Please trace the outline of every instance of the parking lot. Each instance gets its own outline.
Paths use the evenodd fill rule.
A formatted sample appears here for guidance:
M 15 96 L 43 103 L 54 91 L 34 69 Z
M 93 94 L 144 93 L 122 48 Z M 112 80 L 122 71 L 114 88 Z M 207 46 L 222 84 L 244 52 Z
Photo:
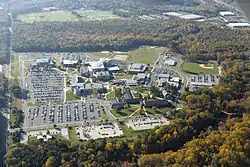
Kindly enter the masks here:
M 22 56 L 24 60 L 26 60 L 41 59 L 46 58 L 53 57 L 58 59 L 59 60 L 62 58 L 66 59 L 75 60 L 79 60 L 79 59 L 87 61 L 92 61 L 96 59 L 92 56 L 88 56 L 87 54 L 81 52 L 77 53 L 78 52 L 74 53 L 65 52 L 57 53 L 53 53 L 37 52 L 26 52 L 28 53 L 23 54 L 25 53 L 18 53 L 18 55 Z
M 164 68 L 154 68 L 153 72 L 157 74 L 164 74 L 175 75 L 175 72 L 172 70 L 171 70 Z
M 114 137 L 123 135 L 123 132 L 121 127 L 116 123 L 111 123 L 113 124 L 102 124 L 96 125 L 96 124 L 89 126 L 76 127 L 76 133 L 78 138 L 81 139 L 85 140 L 94 139 L 103 138 Z
M 101 119 L 100 110 L 105 111 L 106 111 L 107 106 L 100 105 L 99 101 L 94 102 L 92 101 L 87 101 L 83 100 L 85 101 L 75 102 L 67 102 L 64 104 L 58 104 L 42 105 L 38 107 L 29 107 L 25 113 L 25 121 L 24 126 L 26 127 L 39 126 L 53 124 L 57 124 L 75 122 L 81 122 L 95 120 L 99 120 Z
M 37 103 L 41 102 L 45 102 L 62 101 L 64 98 L 64 76 L 55 70 L 45 70 L 43 71 L 33 71 L 29 72 L 30 80 L 30 96 L 33 102 Z

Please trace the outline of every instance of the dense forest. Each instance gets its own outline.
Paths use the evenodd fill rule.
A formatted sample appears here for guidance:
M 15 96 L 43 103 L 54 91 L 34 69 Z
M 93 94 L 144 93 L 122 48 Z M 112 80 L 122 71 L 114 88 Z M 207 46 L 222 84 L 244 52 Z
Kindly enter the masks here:
M 35 140 L 30 140 L 28 145 L 17 143 L 10 147 L 6 157 L 6 162 L 10 167 L 15 166 L 37 167 L 44 166 L 86 166 L 90 167 L 133 166 L 139 165 L 140 166 L 249 166 L 250 148 L 249 134 L 250 88 L 250 61 L 240 62 L 223 62 L 224 75 L 219 84 L 212 89 L 206 88 L 201 88 L 194 92 L 185 92 L 182 97 L 186 104 L 183 110 L 178 111 L 171 113 L 175 119 L 172 120 L 170 125 L 155 128 L 151 132 L 141 135 L 129 146 L 126 140 L 121 138 L 92 140 L 84 142 L 72 143 L 59 137 L 54 140 L 46 142 Z
M 190 166 L 194 167 L 207 166 L 240 166 L 245 167 L 250 165 L 249 161 L 250 153 L 250 149 L 249 145 L 250 141 L 250 120 L 249 115 L 244 115 L 242 119 L 232 118 L 234 119 L 229 119 L 225 122 L 221 123 L 218 130 L 213 132 L 205 132 L 210 134 L 203 138 L 198 138 L 186 143 L 184 147 L 175 152 L 171 151 L 161 154 L 157 154 L 145 155 L 139 159 L 138 163 L 140 167 L 163 166 Z
M 9 43 L 8 38 L 8 16 L 6 12 L 2 11 L 0 11 L 0 64 L 4 64 L 7 63 L 7 59 L 8 43 Z
M 124 20 L 112 20 L 100 21 L 78 22 L 58 22 L 48 23 L 18 24 L 14 26 L 13 33 L 13 49 L 18 52 L 33 51 L 71 51 L 94 50 L 122 50 L 140 46 L 141 45 L 163 45 L 172 40 L 177 39 L 181 34 L 185 34 L 185 27 L 184 29 L 183 24 L 180 20 L 162 21 L 145 21 L 134 19 L 126 19 Z M 186 33 L 196 31 L 195 27 Z
M 127 50 L 144 45 L 168 46 L 174 49 L 175 51 L 185 53 L 187 59 L 192 60 L 209 60 L 218 58 L 222 60 L 226 58 L 246 58 L 246 52 L 249 48 L 249 31 L 239 30 L 232 30 L 228 28 L 221 29 L 221 28 L 207 24 L 200 25 L 200 24 L 193 22 L 183 22 L 183 20 L 176 19 L 170 20 L 151 20 L 149 21 L 133 19 L 124 19 L 122 20 L 115 20 L 80 22 L 48 22 L 28 24 L 21 23 L 14 26 L 13 32 L 13 49 L 18 52 L 66 52 L 89 51 L 112 50 Z

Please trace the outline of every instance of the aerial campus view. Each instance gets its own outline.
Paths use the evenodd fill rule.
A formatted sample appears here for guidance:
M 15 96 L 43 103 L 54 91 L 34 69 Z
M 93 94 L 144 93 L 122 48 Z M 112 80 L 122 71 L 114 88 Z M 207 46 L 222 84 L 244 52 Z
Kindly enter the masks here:
M 228 0 L 172 0 L 168 1 L 138 0 L 100 0 L 64 1 L 60 0 L 30 1 L 3 0 L 0 10 L 1 21 L 0 70 L 0 118 L 1 166 L 18 167 L 68 167 L 74 166 L 99 167 L 122 166 L 126 167 L 197 166 L 250 166 L 250 121 L 249 117 L 250 107 L 250 82 L 249 78 L 250 56 L 249 48 L 250 26 L 247 16 L 236 2 Z

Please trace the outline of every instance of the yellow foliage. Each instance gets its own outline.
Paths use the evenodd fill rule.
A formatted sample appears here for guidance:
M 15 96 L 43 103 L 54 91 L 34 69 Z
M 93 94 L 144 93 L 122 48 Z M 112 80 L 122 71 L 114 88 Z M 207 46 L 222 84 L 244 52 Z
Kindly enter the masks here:
M 176 129 L 175 130 L 173 133 L 174 136 L 176 137 L 178 133 Z
M 162 130 L 158 129 L 155 131 L 156 135 L 158 135 L 162 132 L 160 131 Z
M 105 149 L 109 151 L 111 151 L 113 148 L 113 144 L 110 142 L 106 144 Z

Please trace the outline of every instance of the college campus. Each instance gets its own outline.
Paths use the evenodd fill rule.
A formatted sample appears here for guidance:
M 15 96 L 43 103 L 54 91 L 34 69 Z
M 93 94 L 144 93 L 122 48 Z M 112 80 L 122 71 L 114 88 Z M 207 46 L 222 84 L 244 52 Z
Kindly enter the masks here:
M 183 70 L 183 63 L 180 56 L 175 53 L 169 52 L 167 48 L 147 46 L 143 46 L 136 51 L 139 55 L 135 58 L 136 62 L 131 61 L 134 55 L 129 52 L 111 52 L 105 51 L 93 53 L 59 53 L 55 54 L 45 53 L 21 53 L 17 55 L 15 60 L 19 60 L 19 70 L 22 80 L 22 84 L 27 91 L 24 96 L 28 98 L 22 100 L 22 108 L 25 114 L 23 128 L 24 131 L 21 142 L 27 142 L 29 138 L 43 139 L 45 141 L 52 139 L 56 135 L 61 135 L 67 139 L 76 138 L 83 140 L 112 137 L 122 137 L 128 135 L 123 133 L 124 128 L 127 128 L 134 132 L 144 130 L 148 130 L 158 126 L 168 125 L 171 119 L 169 112 L 183 107 L 178 97 L 186 89 L 195 90 L 201 86 L 211 87 L 217 84 L 220 77 L 219 73 L 215 74 L 203 73 L 210 70 L 213 66 L 217 67 L 214 62 L 205 65 L 193 63 L 189 68 L 191 70 L 197 66 L 202 69 L 195 74 L 191 72 L 190 73 Z M 142 59 L 147 51 L 153 57 L 150 61 Z
M 74 0 L 70 1 L 60 0 L 4 0 L 0 6 L 0 162 L 0 166 L 14 167 L 18 166 L 29 167 L 106 167 L 201 166 L 249 166 L 250 148 L 248 147 L 250 127 L 249 68 L 250 56 L 249 47 L 250 27 L 248 14 L 242 10 L 245 6 L 232 0 L 170 0 L 166 1 L 150 0 Z

